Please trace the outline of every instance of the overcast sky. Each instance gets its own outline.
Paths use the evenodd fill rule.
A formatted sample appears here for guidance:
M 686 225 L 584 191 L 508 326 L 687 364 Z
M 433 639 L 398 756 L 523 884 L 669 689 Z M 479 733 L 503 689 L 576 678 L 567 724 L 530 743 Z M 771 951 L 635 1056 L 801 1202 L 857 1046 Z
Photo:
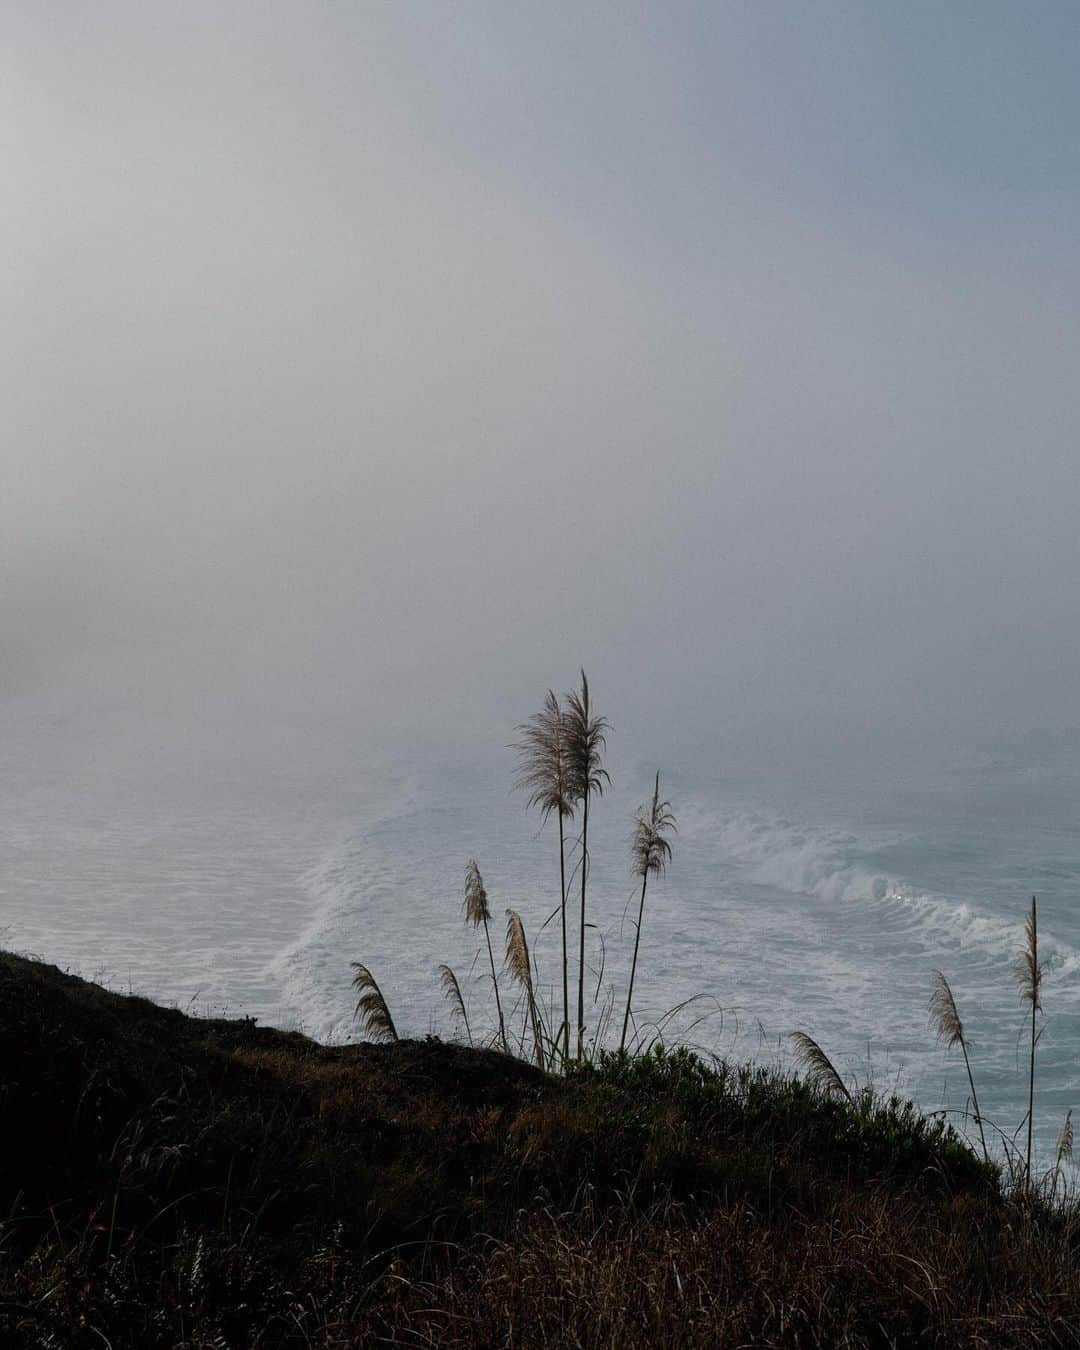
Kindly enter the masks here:
M 1073 4 L 916 3 L 488 4 L 4 4 L 0 55 L 0 333 L 4 403 L 0 489 L 0 699 L 154 709 L 192 719 L 208 706 L 342 720 L 407 740 L 495 737 L 584 663 L 617 718 L 683 743 L 796 727 L 819 737 L 920 735 L 1080 723 L 1080 399 L 1080 10 Z

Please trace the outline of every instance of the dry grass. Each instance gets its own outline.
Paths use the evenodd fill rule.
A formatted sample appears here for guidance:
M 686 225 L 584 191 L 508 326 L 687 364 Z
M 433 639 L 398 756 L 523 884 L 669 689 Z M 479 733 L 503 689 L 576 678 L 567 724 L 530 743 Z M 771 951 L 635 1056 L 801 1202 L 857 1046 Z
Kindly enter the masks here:
M 1029 1003 L 1034 1013 L 1042 1009 L 1041 997 L 1044 969 L 1039 957 L 1037 925 L 1037 901 L 1033 896 L 1031 907 L 1025 919 L 1025 935 L 1024 944 L 1013 964 L 1013 971 L 1021 1001 Z
M 1024 1181 L 1029 1197 L 1033 1191 L 1032 1154 L 1035 1080 L 1036 1076 L 1036 1052 L 1038 1040 L 1037 1015 L 1042 1009 L 1041 997 L 1044 969 L 1039 956 L 1037 918 L 1037 899 L 1033 895 L 1030 910 L 1025 921 L 1025 943 L 1014 963 L 1013 969 L 1021 1001 L 1029 1003 L 1031 1012 L 1029 1075 L 1029 1097 L 1026 1124 L 1027 1129 L 1024 1171 Z
M 394 1022 L 380 987 L 368 967 L 359 962 L 352 962 L 351 967 L 355 973 L 351 985 L 358 995 L 354 1013 L 370 1039 L 377 1041 L 384 1040 L 395 1041 L 399 1039 Z
M 702 1350 L 723 1346 L 860 1347 L 1027 1347 L 1076 1346 L 1075 1269 L 1055 1252 L 1043 1267 L 1042 1234 L 1019 1230 L 1008 1250 L 987 1244 L 982 1227 L 987 1215 L 980 1206 L 958 1201 L 920 1238 L 927 1211 L 883 1192 L 837 1198 L 814 1215 L 790 1213 L 780 1223 L 743 1199 L 707 1217 L 690 1217 L 682 1208 L 666 1203 L 630 1216 L 588 1206 L 571 1216 L 545 1210 L 524 1218 L 508 1240 L 490 1243 L 439 1280 L 395 1284 L 366 1315 L 362 1334 L 399 1343 L 446 1347 L 503 1346 L 675 1347 Z
M 639 809 L 632 841 L 632 872 L 641 879 L 638 916 L 635 927 L 635 938 L 619 1050 L 624 1050 L 631 1016 L 633 993 L 638 961 L 647 883 L 650 875 L 659 875 L 664 871 L 672 853 L 671 843 L 667 836 L 677 828 L 669 801 L 659 799 L 660 774 L 657 770 L 654 783 L 654 791 L 649 805 Z
M 486 889 L 476 859 L 471 857 L 467 862 L 465 890 L 463 905 L 467 923 L 474 926 L 487 925 L 491 918 Z
M 476 859 L 470 858 L 467 864 L 464 902 L 463 907 L 467 923 L 475 927 L 483 926 L 489 961 L 489 966 L 496 1005 L 499 1031 L 499 1041 L 505 1051 L 509 1054 L 509 1046 L 490 934 L 490 912 L 487 893 Z
M 443 988 L 451 1007 L 453 1016 L 463 1025 L 469 1045 L 473 1044 L 471 1029 L 466 1007 L 458 979 L 453 970 L 447 964 L 442 964 L 438 967 Z
M 182 1346 L 551 1345 L 1072 1345 L 1080 1318 L 1078 1234 L 1068 1212 L 1010 1203 L 986 1165 L 940 1122 L 926 1121 L 904 1103 L 851 1102 L 757 1069 L 704 1065 L 689 1055 L 615 1056 L 564 1080 L 499 1053 L 427 1041 L 328 1048 L 247 1022 L 197 1021 L 137 999 L 118 997 L 34 963 L 0 955 L 0 1132 L 0 1345 L 81 1349 Z
M 796 1061 L 804 1071 L 809 1082 L 824 1092 L 836 1094 L 843 1097 L 850 1103 L 852 1100 L 850 1092 L 836 1068 L 817 1042 L 807 1034 L 800 1031 L 789 1033 L 794 1046 L 794 1053 Z
M 519 738 L 513 747 L 519 755 L 519 765 L 514 787 L 527 793 L 527 807 L 540 809 L 543 820 L 553 812 L 564 819 L 573 818 L 575 805 L 570 774 L 568 731 L 563 711 L 555 692 L 548 690 L 543 709 L 518 727 Z
M 542 1071 L 545 1067 L 545 1061 L 541 1028 L 534 991 L 531 962 L 524 925 L 519 914 L 510 908 L 506 910 L 507 925 L 506 936 L 506 964 L 512 976 L 525 991 L 537 1065 Z
M 984 1158 L 990 1159 L 971 1067 L 969 1053 L 970 1047 L 951 987 L 944 973 L 939 970 L 932 973 L 931 981 L 931 993 L 928 1006 L 931 1023 L 937 1033 L 938 1039 L 950 1047 L 960 1046 L 963 1057 L 971 1094 L 973 1115 L 977 1126 Z
M 563 1064 L 569 1061 L 570 1010 L 569 994 L 565 825 L 574 815 L 575 802 L 572 790 L 567 731 L 563 709 L 554 691 L 548 690 L 542 711 L 518 727 L 519 739 L 515 746 L 520 761 L 514 789 L 526 791 L 528 808 L 540 808 L 542 823 L 553 811 L 557 817 L 558 829 L 560 877 L 560 913 L 563 1010 L 562 1022 L 555 1040 L 560 1045 Z
M 566 694 L 563 722 L 565 732 L 571 798 L 581 804 L 582 811 L 580 873 L 579 949 L 577 1015 L 577 1058 L 583 1060 L 585 1053 L 585 961 L 586 899 L 589 868 L 588 832 L 590 801 L 593 795 L 602 796 L 604 785 L 611 780 L 602 763 L 609 723 L 606 718 L 594 713 L 587 677 L 582 668 L 580 690 Z
M 657 770 L 654 783 L 654 791 L 648 804 L 640 808 L 636 819 L 631 849 L 633 874 L 645 880 L 649 875 L 658 875 L 663 872 L 671 856 L 672 849 L 668 835 L 676 830 L 676 821 L 669 801 L 660 799 L 660 776 Z
M 1063 1163 L 1072 1159 L 1073 1155 L 1074 1133 L 1072 1119 L 1073 1112 L 1070 1107 L 1066 1113 L 1056 1145 L 1056 1163 L 1059 1168 Z
M 930 1017 L 938 1038 L 951 1048 L 957 1045 L 966 1046 L 963 1024 L 950 985 L 944 974 L 939 970 L 932 973 L 929 1006 Z
M 589 683 L 582 669 L 580 689 L 568 692 L 565 696 L 565 710 L 563 717 L 569 773 L 570 794 L 572 799 L 584 803 L 592 795 L 602 795 L 604 787 L 611 779 L 602 765 L 610 724 L 607 719 L 594 711 Z

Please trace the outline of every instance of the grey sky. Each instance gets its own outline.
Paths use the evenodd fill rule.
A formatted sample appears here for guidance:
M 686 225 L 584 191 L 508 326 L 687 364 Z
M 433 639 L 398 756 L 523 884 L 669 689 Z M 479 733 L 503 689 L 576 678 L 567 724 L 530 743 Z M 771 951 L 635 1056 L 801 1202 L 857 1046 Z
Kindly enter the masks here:
M 493 736 L 584 662 L 618 717 L 681 743 L 793 726 L 858 736 L 1078 721 L 1077 399 L 1080 311 L 1079 13 L 1073 5 L 911 4 L 493 5 L 186 5 L 6 6 L 0 77 L 2 348 L 4 379 L 0 696 L 98 699 L 190 715 L 211 702 L 350 720 L 413 737 Z

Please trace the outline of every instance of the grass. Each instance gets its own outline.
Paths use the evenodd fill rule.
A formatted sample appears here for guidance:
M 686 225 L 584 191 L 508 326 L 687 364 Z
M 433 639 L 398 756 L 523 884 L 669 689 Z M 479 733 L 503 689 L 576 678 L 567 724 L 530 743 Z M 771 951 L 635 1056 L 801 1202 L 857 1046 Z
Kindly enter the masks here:
M 531 956 L 522 915 L 507 908 L 513 922 L 507 932 L 506 965 L 524 996 L 525 1013 L 515 1049 L 523 1056 L 529 1034 L 538 1067 L 570 1073 L 603 1057 L 613 1036 L 616 989 L 605 985 L 606 943 L 594 921 L 599 950 L 587 1037 L 585 1002 L 587 880 L 589 872 L 588 825 L 591 798 L 601 797 L 610 777 L 603 763 L 610 725 L 596 712 L 584 669 L 580 689 L 558 698 L 550 689 L 540 712 L 518 726 L 516 787 L 526 793 L 526 807 L 540 810 L 542 824 L 554 812 L 559 822 L 560 900 L 555 912 L 561 918 L 563 1007 L 561 1023 L 553 1007 L 543 1008 L 536 992 L 544 987 L 534 946 Z M 649 1028 L 636 1025 L 633 1001 L 649 877 L 660 877 L 671 859 L 675 817 L 669 801 L 660 798 L 660 772 L 655 773 L 651 800 L 638 810 L 630 843 L 630 872 L 641 884 L 618 1048 L 637 1056 L 665 1038 L 665 1025 L 703 994 L 674 1007 Z M 1033 1169 L 1033 1135 L 1037 1049 L 1045 967 L 1039 955 L 1036 898 L 1032 898 L 1023 947 L 1012 966 L 1021 1000 L 1031 1006 L 1030 1024 L 1025 1147 L 1023 1151 L 1003 1132 L 996 1148 L 1008 1170 L 1010 1187 L 1022 1189 L 1029 1201 L 1048 1188 L 1056 1194 L 1065 1160 L 1072 1158 L 1072 1115 L 1065 1116 L 1053 1167 L 1040 1178 Z M 928 1014 L 939 1041 L 961 1049 L 970 1093 L 971 1113 L 985 1161 L 991 1161 L 970 1056 L 971 1048 L 950 982 L 940 969 L 931 974 Z M 565 822 L 573 821 L 579 809 L 580 933 L 578 960 L 576 1053 L 570 1054 Z M 855 1105 L 851 1091 L 821 1045 L 803 1029 L 788 1031 L 794 1060 L 812 1086 Z M 468 923 L 483 923 L 502 1048 L 511 1054 L 490 937 L 488 899 L 475 859 L 468 860 L 465 906 Z M 472 1042 L 460 985 L 445 965 L 439 966 L 444 987 Z M 377 1034 L 385 1034 L 364 1007 L 357 1006 L 366 1025 Z M 380 997 L 379 1005 L 391 1027 L 390 1015 Z M 521 1000 L 509 1013 L 516 1023 Z M 377 991 L 367 967 L 360 967 Z
M 1064 1119 L 1055 1165 L 1039 1183 L 1032 1175 L 1031 1134 L 1042 976 L 1033 899 L 1017 981 L 1031 1012 L 1026 1153 L 1005 1148 L 1006 1176 L 987 1152 L 963 1023 L 947 978 L 935 974 L 929 1012 L 941 1040 L 962 1048 L 982 1154 L 940 1117 L 927 1117 L 908 1101 L 850 1087 L 812 1036 L 790 1033 L 805 1080 L 757 1066 L 705 1061 L 687 1050 L 641 1049 L 646 1034 L 630 1027 L 647 883 L 667 866 L 675 820 L 655 775 L 651 803 L 639 811 L 630 855 L 641 888 L 618 1052 L 604 1049 L 615 1003 L 600 954 L 590 1040 L 585 1037 L 585 955 L 589 803 L 604 792 L 607 721 L 595 713 L 583 671 L 580 692 L 556 698 L 520 729 L 518 787 L 559 824 L 562 1009 L 543 1009 L 536 963 L 520 913 L 508 908 L 504 970 L 520 994 L 505 1014 L 490 934 L 491 904 L 475 859 L 466 866 L 465 921 L 483 932 L 498 1028 L 485 1049 L 475 1041 L 458 976 L 440 965 L 442 987 L 470 1045 L 402 1039 L 372 970 L 353 961 L 357 1019 L 371 1042 L 331 1048 L 245 1020 L 199 1019 L 115 994 L 36 962 L 0 952 L 0 1346 L 50 1347 L 521 1346 L 1080 1346 L 1080 1207 L 1057 1190 L 1073 1147 L 1072 1112 Z M 581 815 L 576 1054 L 571 1055 L 565 823 Z M 509 1048 L 524 998 L 526 1023 Z
M 0 1215 L 0 1345 L 58 1347 L 464 1345 L 1076 1345 L 1080 1315 L 1079 1229 L 1068 1208 L 1014 1203 L 997 1172 L 946 1125 L 902 1101 L 855 1093 L 853 1102 L 761 1068 L 706 1063 L 689 1053 L 607 1054 L 560 1077 L 498 1052 L 429 1040 L 333 1047 L 243 1021 L 201 1020 L 108 992 L 37 962 L 0 954 Z

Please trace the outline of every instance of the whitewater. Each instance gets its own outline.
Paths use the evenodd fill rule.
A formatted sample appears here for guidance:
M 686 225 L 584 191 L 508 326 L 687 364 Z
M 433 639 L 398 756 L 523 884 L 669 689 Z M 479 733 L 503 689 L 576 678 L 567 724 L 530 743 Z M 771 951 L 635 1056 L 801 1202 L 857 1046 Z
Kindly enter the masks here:
M 504 747 L 372 756 L 348 750 L 306 758 L 303 737 L 270 727 L 259 750 L 240 753 L 223 738 L 178 742 L 164 723 L 132 733 L 124 720 L 49 709 L 4 710 L 0 786 L 0 943 L 125 992 L 137 992 L 197 1014 L 248 1016 L 334 1042 L 355 1038 L 349 963 L 362 960 L 377 975 L 403 1035 L 457 1035 L 436 974 L 443 961 L 458 971 L 476 1035 L 491 1031 L 494 1010 L 476 933 L 464 926 L 461 909 L 465 864 L 476 856 L 488 889 L 498 942 L 508 906 L 524 916 L 546 1002 L 559 1001 L 557 836 L 511 792 L 514 758 Z M 703 773 L 660 765 L 679 827 L 668 873 L 650 884 L 634 1006 L 640 1033 L 731 1057 L 790 1065 L 786 1033 L 801 1028 L 820 1042 L 849 1081 L 899 1090 L 963 1125 L 967 1086 L 959 1054 L 936 1044 L 926 1009 L 931 971 L 947 973 L 966 1022 L 983 1113 L 1009 1138 L 1025 1113 L 1025 1012 L 1010 972 L 1032 892 L 1038 894 L 1047 979 L 1035 1120 L 1041 1153 L 1049 1157 L 1065 1111 L 1080 1102 L 1075 1050 L 1080 1029 L 1080 757 L 1072 740 L 1024 740 L 1004 753 L 978 752 L 921 776 L 880 771 L 811 784 L 779 775 Z M 655 765 L 612 749 L 612 784 L 590 818 L 589 1021 L 599 1025 L 609 990 L 621 1015 L 637 898 L 628 849 L 635 808 L 647 797 Z

